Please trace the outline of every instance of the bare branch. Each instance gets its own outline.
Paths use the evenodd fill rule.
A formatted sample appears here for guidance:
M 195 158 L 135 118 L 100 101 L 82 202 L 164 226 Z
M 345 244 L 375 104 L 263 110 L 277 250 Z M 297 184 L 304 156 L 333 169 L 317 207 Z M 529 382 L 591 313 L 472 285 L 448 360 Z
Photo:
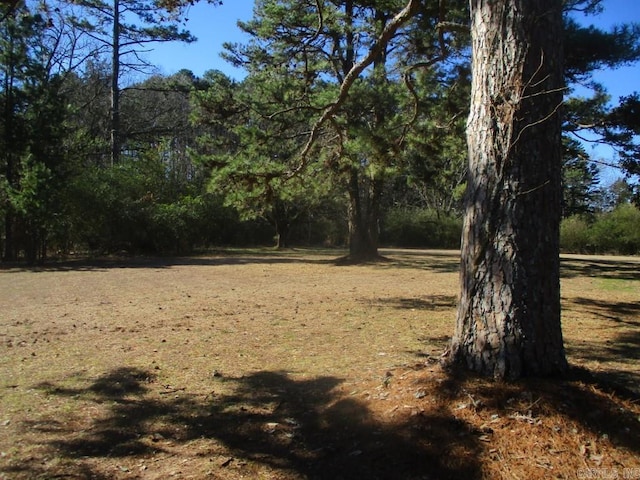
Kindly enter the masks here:
M 513 103 L 520 104 L 525 99 L 543 95 L 549 95 L 561 92 L 565 90 L 565 87 L 543 90 L 527 95 L 523 95 L 528 88 L 534 88 L 541 85 L 550 78 L 550 75 L 546 75 L 540 80 L 534 82 L 535 78 L 543 69 L 545 62 L 544 51 L 541 51 L 540 56 L 540 62 L 535 71 L 521 88 L 517 95 L 517 100 Z M 545 122 L 554 116 L 565 102 L 560 101 L 553 109 L 550 113 L 539 119 L 527 125 L 520 129 L 516 137 L 509 146 L 509 149 L 513 148 L 519 141 L 525 131 Z
M 511 144 L 509 147 L 510 149 L 514 147 L 519 141 L 525 131 L 537 125 L 544 123 L 555 115 L 563 104 L 565 102 L 559 102 L 550 113 L 543 117 L 535 121 L 524 126 L 518 133 L 515 140 Z M 550 91 L 546 93 L 551 93 Z
M 429 68 L 435 64 L 446 59 L 447 53 L 445 48 L 441 53 L 441 54 L 426 62 L 420 62 L 409 67 L 403 75 L 403 79 L 406 86 L 414 100 L 413 113 L 411 118 L 405 125 L 400 139 L 397 145 L 401 145 L 410 127 L 414 124 L 418 117 L 419 111 L 419 99 L 412 80 L 411 73 L 415 70 L 421 68 Z
M 322 32 L 322 30 L 324 26 L 324 19 L 322 10 L 322 6 L 320 2 L 320 0 L 316 0 L 316 4 L 318 19 L 318 25 L 315 33 L 313 37 L 307 42 L 305 43 L 310 44 L 313 42 L 317 39 L 318 39 Z
M 440 21 L 435 27 L 441 31 L 459 32 L 464 33 L 469 33 L 470 29 L 469 25 L 461 24 L 454 22 Z
M 437 25 L 440 54 L 425 62 L 419 62 L 407 68 L 403 75 L 403 79 L 406 86 L 414 100 L 414 110 L 411 119 L 405 125 L 401 136 L 397 143 L 399 146 L 403 143 L 410 127 L 414 124 L 418 117 L 419 111 L 419 99 L 412 81 L 411 73 L 417 69 L 426 69 L 430 68 L 437 63 L 446 60 L 448 53 L 447 47 L 444 35 L 446 31 L 457 30 L 468 32 L 470 27 L 451 22 L 445 22 L 441 19 L 445 18 L 446 12 L 445 1 L 441 0 L 439 3 L 439 21 Z M 456 115 L 451 122 L 455 121 Z
M 331 119 L 348 98 L 350 88 L 360 75 L 375 59 L 386 47 L 391 38 L 396 34 L 397 30 L 413 17 L 418 12 L 420 5 L 420 0 L 409 0 L 406 6 L 397 14 L 393 18 L 385 27 L 365 57 L 353 66 L 342 81 L 338 97 L 335 102 L 331 103 L 324 109 L 322 114 L 312 127 L 312 131 L 306 144 L 300 154 L 301 160 L 298 166 L 287 175 L 290 177 L 294 176 L 304 169 L 307 163 L 307 158 L 312 148 L 320 133 L 322 126 L 330 119 Z
M 316 111 L 320 111 L 323 109 L 316 107 L 310 105 L 304 106 L 294 105 L 296 106 L 289 107 L 270 114 L 264 118 L 271 120 L 278 116 L 294 111 L 307 110 Z

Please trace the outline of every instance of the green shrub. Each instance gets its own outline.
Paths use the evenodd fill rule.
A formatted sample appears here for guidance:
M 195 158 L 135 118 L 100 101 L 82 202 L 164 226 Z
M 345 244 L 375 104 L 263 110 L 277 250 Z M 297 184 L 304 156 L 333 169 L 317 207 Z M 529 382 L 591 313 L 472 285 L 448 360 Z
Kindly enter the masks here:
M 563 220 L 561 225 L 560 236 L 561 251 L 569 253 L 590 253 L 593 249 L 593 245 L 591 245 L 591 238 L 590 225 L 586 218 L 581 215 L 574 215 Z
M 640 254 L 640 210 L 632 204 L 622 204 L 612 211 L 598 214 L 592 222 L 588 222 L 584 217 L 576 216 L 569 217 L 562 222 L 561 229 L 561 247 L 563 251 L 573 253 L 604 253 L 631 255 Z
M 640 210 L 631 204 L 624 204 L 617 207 L 612 211 L 598 215 L 592 229 L 592 241 L 595 245 L 598 251 L 602 253 L 614 253 L 631 255 L 640 253 Z
M 405 209 L 391 209 L 385 216 L 381 231 L 380 240 L 382 244 L 400 247 L 429 248 L 459 248 L 462 226 L 462 222 L 459 218 L 430 210 L 417 208 Z

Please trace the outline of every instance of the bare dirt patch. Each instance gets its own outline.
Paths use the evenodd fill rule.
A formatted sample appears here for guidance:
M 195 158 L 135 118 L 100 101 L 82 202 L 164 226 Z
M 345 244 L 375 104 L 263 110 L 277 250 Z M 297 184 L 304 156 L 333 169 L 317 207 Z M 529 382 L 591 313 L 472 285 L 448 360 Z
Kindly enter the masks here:
M 441 370 L 438 361 L 453 328 L 458 281 L 457 252 L 384 250 L 388 261 L 364 266 L 336 266 L 337 251 L 295 251 L 283 253 L 255 250 L 192 258 L 111 260 L 62 263 L 36 270 L 4 269 L 0 275 L 0 478 L 159 479 L 171 478 L 272 479 L 610 478 L 603 475 L 640 479 L 640 366 L 640 259 L 627 258 L 565 257 L 563 261 L 563 328 L 573 372 L 565 379 L 497 383 Z

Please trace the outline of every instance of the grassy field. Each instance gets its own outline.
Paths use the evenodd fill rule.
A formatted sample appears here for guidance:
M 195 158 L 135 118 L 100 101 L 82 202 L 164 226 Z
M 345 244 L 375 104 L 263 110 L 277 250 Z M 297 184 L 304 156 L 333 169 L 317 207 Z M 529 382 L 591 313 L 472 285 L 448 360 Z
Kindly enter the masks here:
M 204 479 L 450 479 L 613 478 L 640 478 L 640 258 L 563 256 L 562 276 L 563 328 L 572 373 L 563 379 L 497 383 L 442 371 L 438 361 L 453 327 L 458 286 L 458 252 L 383 250 L 389 261 L 365 266 L 335 266 L 340 252 L 245 250 L 192 258 L 137 258 L 61 263 L 38 269 L 6 268 L 0 272 L 0 479 Z

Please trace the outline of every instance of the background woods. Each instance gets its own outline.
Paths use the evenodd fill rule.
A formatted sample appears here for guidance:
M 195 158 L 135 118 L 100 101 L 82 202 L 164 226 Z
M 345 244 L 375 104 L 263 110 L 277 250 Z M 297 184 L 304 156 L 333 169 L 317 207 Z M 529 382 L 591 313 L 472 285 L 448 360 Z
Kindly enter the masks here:
M 348 245 L 352 261 L 376 258 L 378 245 L 458 248 L 462 224 L 462 199 L 467 186 L 467 148 L 464 134 L 471 86 L 468 2 L 415 2 L 406 18 L 395 24 L 402 2 L 297 2 L 262 0 L 255 3 L 253 18 L 239 23 L 247 42 L 226 45 L 225 59 L 245 73 L 240 80 L 212 70 L 199 77 L 187 70 L 168 75 L 157 73 L 144 54 L 157 42 L 192 41 L 183 5 L 85 2 L 2 4 L 1 92 L 0 241 L 4 261 L 23 259 L 34 262 L 73 252 L 116 252 L 183 253 L 216 245 Z M 638 195 L 637 94 L 632 92 L 615 102 L 593 78 L 593 72 L 638 61 L 638 25 L 628 23 L 607 31 L 577 21 L 577 12 L 597 15 L 602 2 L 566 2 L 563 18 L 566 97 L 561 111 L 563 143 L 561 246 L 567 251 L 636 253 L 638 249 Z M 619 169 L 616 182 L 602 181 L 602 159 L 591 153 L 590 142 L 607 143 L 618 153 L 606 162 Z M 374 50 L 367 67 L 356 77 L 343 98 L 340 93 L 353 70 Z M 328 121 L 315 125 L 328 107 L 333 109 Z M 315 138 L 311 149 L 300 157 L 311 135 Z

